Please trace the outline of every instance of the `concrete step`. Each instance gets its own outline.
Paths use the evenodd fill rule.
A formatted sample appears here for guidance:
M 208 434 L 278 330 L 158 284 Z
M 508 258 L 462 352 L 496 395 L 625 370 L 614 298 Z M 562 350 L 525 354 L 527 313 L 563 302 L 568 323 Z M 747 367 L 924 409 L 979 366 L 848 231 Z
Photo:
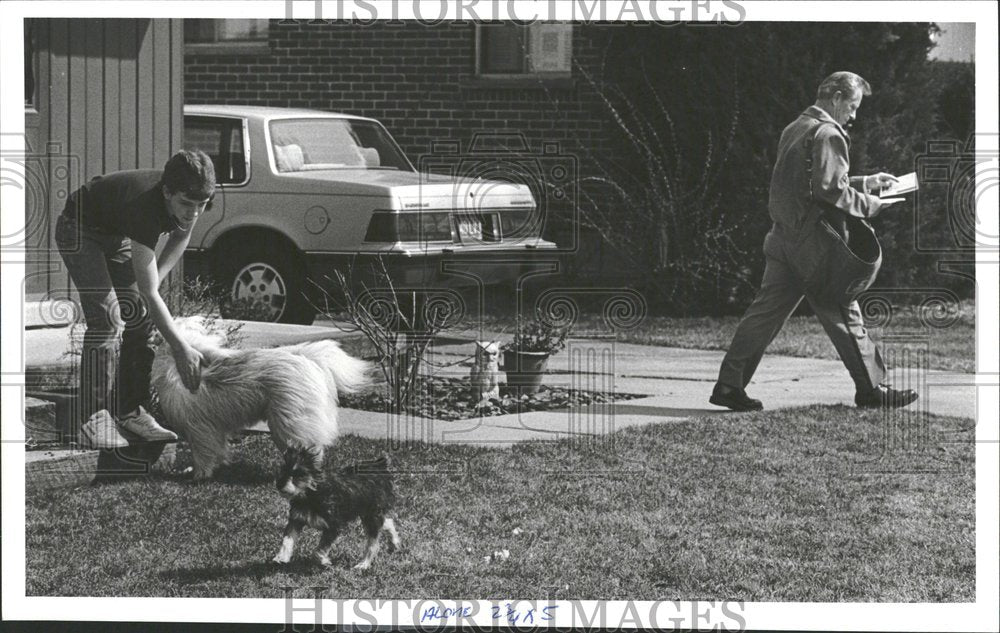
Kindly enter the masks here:
M 57 442 L 62 440 L 62 434 L 58 425 L 56 407 L 54 402 L 28 396 L 25 399 L 25 437 L 38 442 Z
M 38 441 L 72 442 L 78 440 L 79 428 L 73 422 L 73 409 L 74 399 L 69 391 L 29 390 L 26 396 L 26 410 L 25 417 L 27 426 L 26 435 Z M 34 435 L 32 430 L 37 428 L 42 435 Z M 30 421 L 37 419 L 37 423 Z
M 27 492 L 73 487 L 117 480 L 122 478 L 144 476 L 152 472 L 172 472 L 177 453 L 177 444 L 156 443 L 132 444 L 126 448 L 110 450 L 89 450 L 61 449 L 30 451 L 26 452 L 25 475 L 25 484 Z

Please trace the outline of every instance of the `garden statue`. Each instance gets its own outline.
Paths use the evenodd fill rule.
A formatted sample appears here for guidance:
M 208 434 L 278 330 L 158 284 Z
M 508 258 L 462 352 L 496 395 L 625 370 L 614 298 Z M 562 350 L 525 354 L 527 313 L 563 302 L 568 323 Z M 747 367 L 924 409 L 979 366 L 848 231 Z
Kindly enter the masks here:
M 488 406 L 490 399 L 500 399 L 499 385 L 503 380 L 499 367 L 499 344 L 494 341 L 476 341 L 475 360 L 470 374 L 471 388 L 471 404 L 477 408 Z

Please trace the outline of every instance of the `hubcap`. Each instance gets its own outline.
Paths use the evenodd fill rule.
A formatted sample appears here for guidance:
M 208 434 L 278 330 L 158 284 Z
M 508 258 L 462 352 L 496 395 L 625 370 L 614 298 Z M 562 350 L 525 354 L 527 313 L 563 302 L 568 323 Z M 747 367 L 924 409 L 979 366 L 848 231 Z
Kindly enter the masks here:
M 249 264 L 239 271 L 233 283 L 231 295 L 234 300 L 243 303 L 249 303 L 261 309 L 270 321 L 277 321 L 283 314 L 286 304 L 287 294 L 285 282 L 277 270 L 266 263 L 258 262 Z

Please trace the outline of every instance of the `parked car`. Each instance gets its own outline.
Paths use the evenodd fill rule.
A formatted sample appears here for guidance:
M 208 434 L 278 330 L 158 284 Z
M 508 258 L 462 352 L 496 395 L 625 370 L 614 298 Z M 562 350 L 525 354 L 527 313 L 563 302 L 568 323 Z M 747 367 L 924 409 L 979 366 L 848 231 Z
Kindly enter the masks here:
M 187 105 L 184 109 L 184 147 L 204 150 L 215 162 L 219 188 L 211 209 L 196 224 L 184 262 L 188 273 L 210 273 L 232 299 L 249 300 L 264 308 L 271 320 L 290 323 L 312 323 L 317 289 L 335 290 L 334 269 L 357 275 L 382 259 L 397 289 L 454 288 L 510 282 L 533 260 L 555 248 L 554 243 L 543 240 L 535 197 L 527 184 L 419 173 L 383 126 L 371 118 L 309 110 L 240 106 Z

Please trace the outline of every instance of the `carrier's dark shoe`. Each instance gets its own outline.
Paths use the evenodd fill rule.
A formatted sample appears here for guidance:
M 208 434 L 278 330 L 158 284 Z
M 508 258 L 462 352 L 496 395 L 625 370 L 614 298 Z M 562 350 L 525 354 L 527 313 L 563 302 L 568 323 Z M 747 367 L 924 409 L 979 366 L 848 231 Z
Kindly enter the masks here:
M 866 393 L 860 392 L 856 392 L 855 401 L 856 405 L 861 408 L 897 408 L 906 406 L 918 399 L 918 394 L 912 390 L 897 390 L 885 385 L 880 385 Z
M 742 412 L 749 411 L 758 411 L 763 409 L 762 402 L 758 400 L 748 397 L 743 389 L 737 389 L 720 383 L 716 383 L 709 401 L 713 404 L 733 410 Z

